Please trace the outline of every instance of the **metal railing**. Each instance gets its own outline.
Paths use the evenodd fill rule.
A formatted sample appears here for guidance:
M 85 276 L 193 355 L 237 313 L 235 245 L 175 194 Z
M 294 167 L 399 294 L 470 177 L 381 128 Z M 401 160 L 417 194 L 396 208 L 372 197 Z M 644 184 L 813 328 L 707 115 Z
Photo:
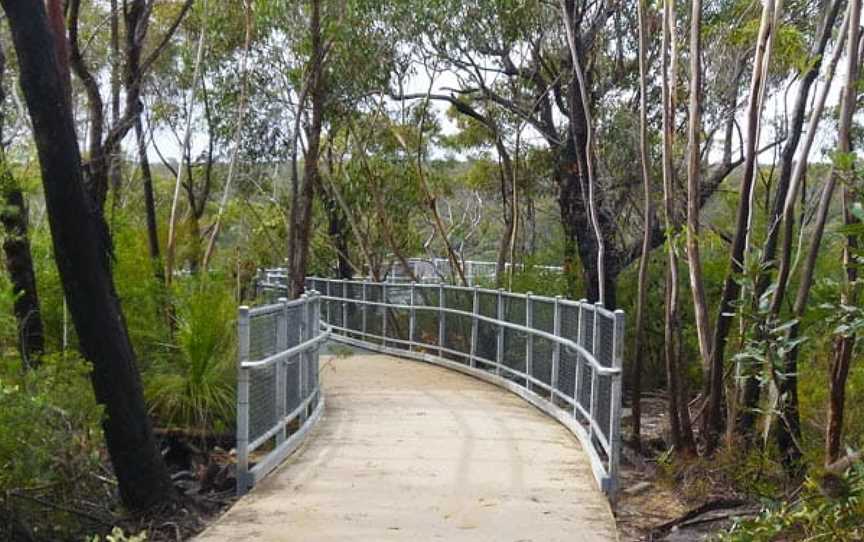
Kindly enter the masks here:
M 434 284 L 456 280 L 451 263 L 447 258 L 439 258 L 408 258 L 407 263 L 410 271 L 400 262 L 392 263 L 386 273 L 387 282 L 407 283 L 411 281 L 412 273 L 418 282 Z M 497 267 L 496 261 L 462 260 L 460 263 L 467 282 L 472 286 L 478 282 L 494 279 Z M 285 268 L 272 268 L 259 271 L 258 281 L 263 284 L 283 283 L 286 279 L 289 271 Z M 563 273 L 563 267 L 536 265 L 531 268 L 550 273 Z M 526 269 L 524 264 L 514 264 L 507 262 L 504 269 L 509 272 L 513 269 L 520 271 Z
M 242 495 L 277 466 L 288 455 L 295 450 L 322 415 L 324 404 L 318 377 L 319 361 L 318 346 L 330 336 L 330 329 L 323 329 L 321 323 L 321 296 L 313 291 L 292 302 L 280 297 L 275 303 L 253 308 L 243 306 L 239 309 L 238 326 L 237 431 L 236 440 L 237 462 L 237 494 Z M 250 455 L 256 451 L 258 459 L 250 468 Z
M 616 493 L 620 451 L 621 385 L 624 330 L 624 311 L 609 311 L 601 305 L 540 296 L 514 294 L 503 291 L 442 285 L 379 283 L 318 278 L 306 279 L 306 287 L 323 293 L 322 319 L 332 330 L 332 339 L 364 348 L 431 362 L 464 372 L 507 388 L 565 425 L 581 442 L 590 460 L 594 475 L 601 489 L 613 499 Z M 262 294 L 277 295 L 285 290 L 282 282 L 259 283 Z

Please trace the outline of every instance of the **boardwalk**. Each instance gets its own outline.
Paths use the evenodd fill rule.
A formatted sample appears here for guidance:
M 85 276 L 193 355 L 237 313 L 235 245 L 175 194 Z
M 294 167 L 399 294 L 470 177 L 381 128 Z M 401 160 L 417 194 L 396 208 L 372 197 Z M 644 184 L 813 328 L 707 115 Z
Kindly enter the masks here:
M 578 441 L 567 430 L 511 393 L 461 374 L 423 363 L 374 355 L 321 359 L 327 411 L 305 446 L 198 538 L 202 542 L 245 540 L 284 541 L 461 541 L 616 541 L 614 521 L 607 501 L 597 488 Z

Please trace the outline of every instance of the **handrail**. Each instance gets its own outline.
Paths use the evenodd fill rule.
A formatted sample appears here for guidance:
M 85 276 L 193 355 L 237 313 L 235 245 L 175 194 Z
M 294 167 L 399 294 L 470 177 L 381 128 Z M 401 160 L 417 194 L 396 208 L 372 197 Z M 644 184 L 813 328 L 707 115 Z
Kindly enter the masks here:
M 322 322 L 331 339 L 366 349 L 437 364 L 492 382 L 517 394 L 567 427 L 582 443 L 600 488 L 612 498 L 616 495 L 620 452 L 621 389 L 623 357 L 624 316 L 623 311 L 610 311 L 599 304 L 474 287 L 409 283 L 403 284 L 308 277 L 307 287 L 322 291 Z M 258 283 L 259 293 L 287 291 L 278 274 L 263 272 L 270 279 Z M 518 306 L 518 322 L 512 321 L 513 309 Z
M 318 382 L 318 347 L 331 336 L 331 329 L 321 326 L 320 315 L 321 296 L 312 291 L 291 302 L 283 296 L 277 303 L 251 308 L 245 306 L 239 307 L 238 322 L 237 406 L 237 492 L 240 496 L 278 465 L 283 459 L 300 445 L 310 429 L 321 417 L 324 402 Z M 250 454 L 274 439 L 273 446 L 250 468 Z M 288 332 L 292 327 L 300 331 L 296 336 Z M 301 422 L 296 429 L 293 423 L 298 418 Z M 258 349 L 253 352 L 253 342 Z

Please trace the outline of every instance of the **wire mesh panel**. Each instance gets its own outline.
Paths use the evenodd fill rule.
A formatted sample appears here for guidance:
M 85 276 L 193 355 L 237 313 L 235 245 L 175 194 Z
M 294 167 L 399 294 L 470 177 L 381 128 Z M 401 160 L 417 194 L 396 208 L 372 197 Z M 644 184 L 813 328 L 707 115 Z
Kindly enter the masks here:
M 579 385 L 577 391 L 579 405 L 587 412 L 590 412 L 591 404 L 592 377 L 593 371 L 590 363 L 580 355 L 578 358 L 579 372 Z M 580 343 L 588 352 L 593 354 L 594 310 L 592 306 L 587 306 L 583 305 L 581 311 L 580 330 L 581 328 Z
M 560 354 L 558 381 L 555 388 L 563 395 L 575 399 L 575 389 L 578 357 L 577 352 L 569 348 L 563 347 Z M 568 339 L 575 343 L 578 341 L 578 306 L 573 304 L 565 303 L 559 304 L 560 322 L 560 335 L 564 338 Z
M 362 339 L 363 315 L 364 306 L 358 303 L 346 302 L 345 307 L 345 327 L 350 330 L 357 332 L 351 335 Z M 350 300 L 362 300 L 363 294 L 363 283 L 354 282 L 345 283 L 346 293 L 346 298 Z
M 395 348 L 404 349 L 409 348 L 406 342 L 409 337 L 409 327 L 410 309 L 392 307 L 388 307 L 386 311 L 387 324 L 386 327 L 386 336 L 391 339 L 397 339 L 388 344 Z M 393 305 L 410 305 L 411 301 L 411 284 L 405 284 L 393 285 L 388 284 L 386 290 L 386 303 Z
M 481 367 L 490 368 L 496 364 L 497 354 L 497 326 L 485 320 L 478 321 L 477 343 L 475 346 L 475 357 Z M 497 318 L 497 311 L 498 297 L 497 293 L 486 290 L 481 290 L 478 294 L 478 314 L 490 318 Z
M 538 336 L 533 339 L 532 358 L 532 377 L 546 385 L 551 386 L 552 373 L 553 341 Z M 550 334 L 554 333 L 554 302 L 546 299 L 538 299 L 533 301 L 532 309 L 533 313 L 532 325 L 534 329 Z
M 366 333 L 374 337 L 381 337 L 383 330 L 383 322 L 384 310 L 381 306 L 373 305 L 368 305 L 366 321 Z M 367 301 L 379 303 L 383 300 L 383 288 L 381 284 L 371 283 L 367 283 L 366 290 Z
M 508 327 L 503 327 L 503 352 L 502 361 L 505 367 L 522 374 L 526 374 L 526 349 L 528 332 L 523 329 L 516 329 Z M 521 325 L 525 325 L 526 311 L 526 301 L 524 296 L 516 296 L 507 294 L 502 296 L 503 312 L 505 321 Z M 510 377 L 525 385 L 525 379 L 509 373 Z
M 600 364 L 605 367 L 613 367 L 614 322 L 614 318 L 599 311 L 596 316 L 597 320 L 597 341 L 595 349 L 595 357 Z M 600 426 L 601 431 L 608 442 L 611 416 L 611 401 L 612 379 L 611 375 L 598 375 L 597 390 L 598 396 L 594 400 L 595 408 L 594 416 Z
M 238 349 L 237 438 L 238 492 L 242 494 L 258 479 L 274 468 L 278 462 L 299 444 L 299 439 L 304 436 L 308 420 L 313 422 L 320 417 L 318 382 L 318 337 L 320 333 L 321 304 L 319 295 L 312 289 L 309 294 L 295 301 L 280 299 L 278 303 L 251 309 L 241 307 L 238 322 Z M 259 448 L 268 450 L 251 466 L 249 453 Z M 299 417 L 300 424 L 291 423 Z
M 472 319 L 470 315 L 473 310 L 473 291 L 469 289 L 447 288 L 443 290 L 445 308 L 460 311 L 467 314 L 446 313 L 445 317 L 444 348 L 454 352 L 444 351 L 442 355 L 447 359 L 467 363 L 471 350 L 471 339 Z M 453 352 L 462 353 L 460 355 Z
M 415 341 L 424 345 L 433 346 L 437 347 L 439 340 L 439 314 L 437 309 L 439 306 L 439 289 L 437 286 L 419 285 L 415 285 L 415 306 L 433 307 L 437 310 L 416 309 L 415 312 Z M 431 352 L 431 349 L 423 349 L 423 351 Z

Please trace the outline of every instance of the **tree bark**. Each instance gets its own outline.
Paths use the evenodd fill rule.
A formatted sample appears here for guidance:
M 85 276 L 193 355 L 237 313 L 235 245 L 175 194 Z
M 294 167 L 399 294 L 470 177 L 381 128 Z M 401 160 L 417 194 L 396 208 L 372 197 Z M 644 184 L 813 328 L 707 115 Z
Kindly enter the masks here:
M 830 371 L 830 384 L 829 407 L 825 441 L 826 465 L 835 462 L 840 456 L 844 417 L 846 384 L 853 356 L 855 334 L 838 337 L 835 342 Z M 848 78 L 842 94 L 840 124 L 838 130 L 838 152 L 847 155 L 853 152 L 851 137 L 852 120 L 857 104 L 856 98 L 859 81 L 859 52 L 861 0 L 850 0 L 850 27 L 847 45 L 847 70 Z M 845 270 L 845 281 L 842 287 L 841 303 L 852 306 L 857 304 L 859 287 L 856 283 L 858 276 L 855 255 L 858 249 L 858 239 L 853 235 L 847 234 L 843 254 L 843 263 Z M 848 226 L 860 223 L 851 212 L 854 194 L 848 183 L 844 183 L 843 196 L 843 207 L 844 223 Z M 795 432 L 790 436 L 798 436 Z
M 48 215 L 57 266 L 84 357 L 93 364 L 92 380 L 96 397 L 107 408 L 103 426 L 107 445 L 123 502 L 131 510 L 144 510 L 174 498 L 175 494 L 162 457 L 157 447 L 144 402 L 141 381 L 110 270 L 105 222 L 84 191 L 81 161 L 71 109 L 62 76 L 61 62 L 55 51 L 54 40 L 65 40 L 65 35 L 52 33 L 43 3 L 0 0 L 9 21 L 20 67 L 20 80 L 31 118 L 39 157 Z
M 36 366 L 44 350 L 44 328 L 39 306 L 36 279 L 30 244 L 28 212 L 23 193 L 8 164 L 5 152 L 5 116 L 2 112 L 6 97 L 5 87 L 6 57 L 2 46 L 0 46 L 0 189 L 3 195 L 4 207 L 0 213 L 0 218 L 4 231 L 3 249 L 8 273 L 15 297 L 14 304 L 14 311 L 17 323 L 18 345 L 23 367 L 27 369 Z
M 638 20 L 640 105 L 640 138 L 639 143 L 640 161 L 643 184 L 643 230 L 642 251 L 639 263 L 634 348 L 634 362 L 631 377 L 632 403 L 632 442 L 637 451 L 641 451 L 641 389 L 642 369 L 644 364 L 646 336 L 645 327 L 645 316 L 647 301 L 648 265 L 650 258 L 652 221 L 654 211 L 652 201 L 648 146 L 647 95 L 647 39 L 645 25 L 646 0 L 637 0 Z
M 309 29 L 312 52 L 309 68 L 309 80 L 308 89 L 311 119 L 307 132 L 307 148 L 304 158 L 303 183 L 295 193 L 294 202 L 291 209 L 291 228 L 289 234 L 289 275 L 292 297 L 298 297 L 303 293 L 308 262 L 311 228 L 313 196 L 320 181 L 319 160 L 321 136 L 323 125 L 324 104 L 326 96 L 324 65 L 325 61 L 325 50 L 321 20 L 321 0 L 312 0 Z M 297 115 L 302 114 L 298 106 Z

